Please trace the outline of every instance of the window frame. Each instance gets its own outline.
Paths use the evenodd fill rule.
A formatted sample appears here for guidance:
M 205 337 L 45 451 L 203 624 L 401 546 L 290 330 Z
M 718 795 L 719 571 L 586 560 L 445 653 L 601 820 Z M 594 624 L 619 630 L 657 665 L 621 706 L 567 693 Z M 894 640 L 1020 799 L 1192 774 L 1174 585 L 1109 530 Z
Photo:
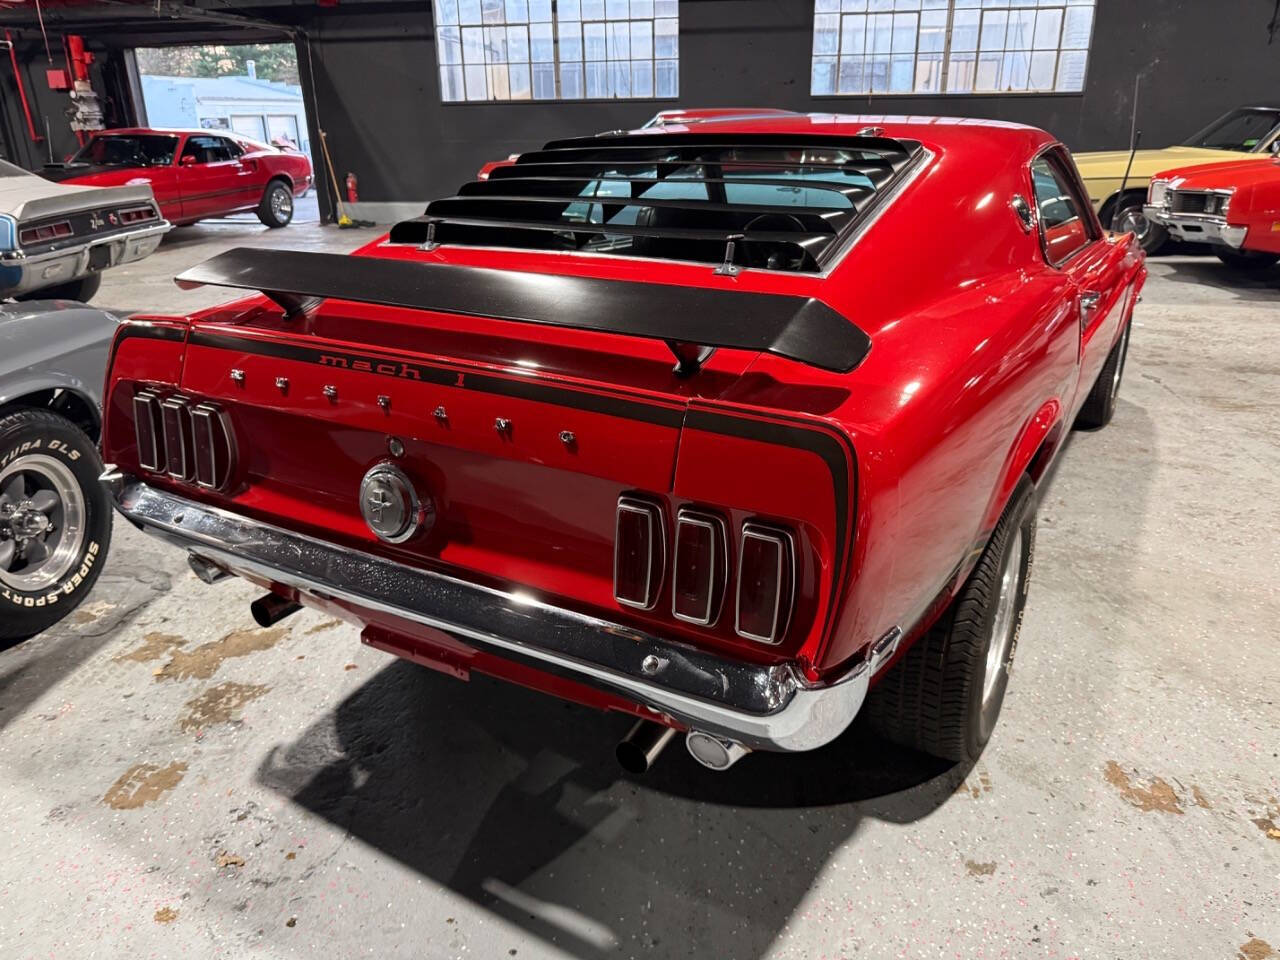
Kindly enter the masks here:
M 1056 270 L 1064 271 L 1074 259 L 1100 241 L 1103 235 L 1100 223 L 1081 181 L 1078 172 L 1065 147 L 1060 143 L 1052 143 L 1036 153 L 1026 165 L 1025 178 L 1035 223 L 1041 255 L 1046 264 Z M 1049 253 L 1048 242 L 1036 192 L 1033 168 L 1036 162 L 1043 159 L 1065 179 L 1067 188 L 1079 211 L 1078 217 L 1085 229 L 1086 241 L 1060 260 L 1055 261 Z
M 1085 60 L 1080 90 L 1033 89 L 1017 90 L 915 90 L 916 76 L 920 62 L 919 42 L 921 27 L 917 18 L 916 44 L 913 50 L 913 72 L 912 89 L 907 91 L 874 90 L 843 93 L 838 92 L 839 81 L 840 39 L 833 57 L 836 62 L 836 90 L 831 93 L 813 94 L 813 72 L 816 55 L 811 42 L 809 55 L 810 77 L 810 98 L 817 100 L 839 100 L 876 97 L 910 98 L 919 97 L 947 98 L 1036 97 L 1083 97 L 1087 91 L 1097 25 L 1100 0 L 1092 0 L 1092 4 L 1077 4 L 1067 0 L 1061 0 L 1064 10 L 1072 6 L 1088 6 L 1093 12 L 1089 29 L 1089 36 L 1084 48 Z M 954 0 L 945 7 L 946 23 L 939 69 L 942 86 L 946 86 L 952 54 L 952 33 L 956 9 Z M 981 37 L 983 18 L 988 11 L 986 6 L 962 7 L 977 10 L 979 14 L 977 29 L 979 38 L 973 51 L 958 51 L 963 54 L 973 53 L 975 74 L 981 52 Z M 821 15 L 833 15 L 839 20 L 847 14 L 841 8 L 833 13 L 818 11 L 818 0 L 812 0 L 811 38 L 816 39 L 816 18 Z M 925 10 L 865 11 L 868 17 L 877 14 L 922 14 Z M 1074 48 L 1064 51 L 1061 45 L 1061 33 L 1065 28 L 1065 18 L 1059 29 L 1059 44 L 1054 50 L 1059 60 L 1064 52 L 1077 52 Z M 1041 9 L 1035 0 L 1010 0 L 1023 5 L 1017 8 Z M 999 53 L 1003 56 L 1010 52 L 1003 45 Z M 843 22 L 837 30 L 838 38 L 843 32 Z M 990 8 L 992 12 L 1001 12 L 1001 8 Z M 1029 54 L 1037 52 L 1033 47 Z
M 432 20 L 432 43 L 435 54 L 435 73 L 438 101 L 444 107 L 536 104 L 637 102 L 677 103 L 680 99 L 681 35 L 678 3 L 674 17 L 653 15 L 646 17 L 620 19 L 608 17 L 607 0 L 600 0 L 605 6 L 605 18 L 600 20 L 580 18 L 563 22 L 579 24 L 580 58 L 561 61 L 560 0 L 546 0 L 551 9 L 551 20 L 507 24 L 505 20 L 499 25 L 482 23 L 470 24 L 456 23 L 442 24 L 437 21 L 437 0 L 430 0 Z M 652 96 L 587 97 L 588 67 L 595 65 L 603 66 L 607 75 L 615 64 L 645 63 L 645 58 L 610 59 L 587 60 L 586 24 L 600 24 L 605 32 L 604 43 L 610 43 L 610 25 L 617 23 L 646 23 L 650 24 L 649 36 Z M 502 64 L 466 64 L 464 51 L 465 45 L 461 32 L 465 26 L 485 30 L 495 27 L 505 29 L 509 26 L 526 28 L 526 44 L 530 47 L 528 61 L 515 61 L 514 66 L 529 66 L 529 96 L 525 98 L 500 98 L 468 99 L 466 95 L 465 67 L 481 65 L 486 72 L 486 89 L 490 87 L 489 70 L 510 69 L 513 64 L 509 59 Z M 551 29 L 552 60 L 533 60 L 531 26 L 547 22 Z M 675 57 L 658 57 L 657 22 L 673 19 L 676 23 L 675 32 Z M 540 98 L 534 95 L 534 65 L 550 63 L 556 97 Z M 581 66 L 582 97 L 563 97 L 561 67 L 566 64 Z M 454 66 L 463 70 L 463 97 L 456 100 L 445 99 L 442 68 Z M 658 63 L 673 60 L 676 71 L 676 90 L 672 96 L 658 96 Z M 459 59 L 455 64 L 442 61 L 440 31 L 451 28 L 458 31 Z

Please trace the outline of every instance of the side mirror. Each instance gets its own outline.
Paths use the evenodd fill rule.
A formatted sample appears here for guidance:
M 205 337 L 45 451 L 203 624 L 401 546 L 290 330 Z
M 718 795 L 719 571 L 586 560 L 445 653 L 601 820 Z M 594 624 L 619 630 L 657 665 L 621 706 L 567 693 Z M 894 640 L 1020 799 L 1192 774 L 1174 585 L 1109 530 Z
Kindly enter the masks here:
M 193 166 L 197 164 L 197 157 L 192 154 L 186 154 L 181 157 L 179 162 L 181 166 Z

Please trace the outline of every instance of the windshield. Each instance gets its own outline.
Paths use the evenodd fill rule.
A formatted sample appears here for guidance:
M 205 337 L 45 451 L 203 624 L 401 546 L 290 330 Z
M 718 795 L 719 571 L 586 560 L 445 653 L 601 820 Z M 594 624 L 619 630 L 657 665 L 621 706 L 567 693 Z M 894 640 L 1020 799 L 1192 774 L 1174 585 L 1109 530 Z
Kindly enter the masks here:
M 1244 152 L 1256 152 L 1268 147 L 1270 141 L 1280 128 L 1280 109 L 1258 108 L 1243 108 L 1228 113 L 1186 141 L 1182 145 L 1197 147 Z
M 159 166 L 172 164 L 178 137 L 158 135 L 101 135 L 95 137 L 72 158 L 72 162 L 111 166 Z

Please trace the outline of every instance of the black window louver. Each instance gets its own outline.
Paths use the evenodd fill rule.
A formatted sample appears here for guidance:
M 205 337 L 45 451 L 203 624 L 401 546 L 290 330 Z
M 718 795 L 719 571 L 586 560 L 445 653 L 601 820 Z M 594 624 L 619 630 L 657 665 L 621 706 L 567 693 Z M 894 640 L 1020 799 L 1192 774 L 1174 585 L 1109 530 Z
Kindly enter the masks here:
M 820 271 L 830 264 L 851 232 L 885 201 L 885 195 L 908 174 L 924 153 L 919 142 L 881 137 L 789 134 L 663 133 L 601 136 L 554 141 L 492 171 L 488 179 L 465 184 L 456 195 L 431 202 L 423 216 L 397 224 L 391 231 L 390 242 L 420 245 L 452 244 L 603 253 L 792 271 Z

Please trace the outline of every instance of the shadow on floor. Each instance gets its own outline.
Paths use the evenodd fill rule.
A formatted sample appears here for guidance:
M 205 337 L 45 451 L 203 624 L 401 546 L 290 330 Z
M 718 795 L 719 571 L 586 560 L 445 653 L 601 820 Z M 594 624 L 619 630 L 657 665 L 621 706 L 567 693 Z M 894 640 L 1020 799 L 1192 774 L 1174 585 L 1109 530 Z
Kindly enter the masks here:
M 864 816 L 904 823 L 922 818 L 944 803 L 968 770 L 890 747 L 857 727 L 828 747 L 806 755 L 755 755 L 723 775 L 696 766 L 677 738 L 647 777 L 634 779 L 618 770 L 612 750 L 630 722 L 476 675 L 465 685 L 409 663 L 395 661 L 292 744 L 277 749 L 259 766 L 259 781 L 446 888 L 471 900 L 521 928 L 585 959 L 643 949 L 648 956 L 759 956 L 767 951 L 836 849 L 851 839 Z
M 1236 299 L 1244 301 L 1268 302 L 1280 300 L 1280 265 L 1262 269 L 1244 269 L 1230 266 L 1211 256 L 1202 259 L 1163 261 L 1163 265 L 1170 269 L 1162 277 L 1172 282 L 1208 286 L 1233 293 Z

